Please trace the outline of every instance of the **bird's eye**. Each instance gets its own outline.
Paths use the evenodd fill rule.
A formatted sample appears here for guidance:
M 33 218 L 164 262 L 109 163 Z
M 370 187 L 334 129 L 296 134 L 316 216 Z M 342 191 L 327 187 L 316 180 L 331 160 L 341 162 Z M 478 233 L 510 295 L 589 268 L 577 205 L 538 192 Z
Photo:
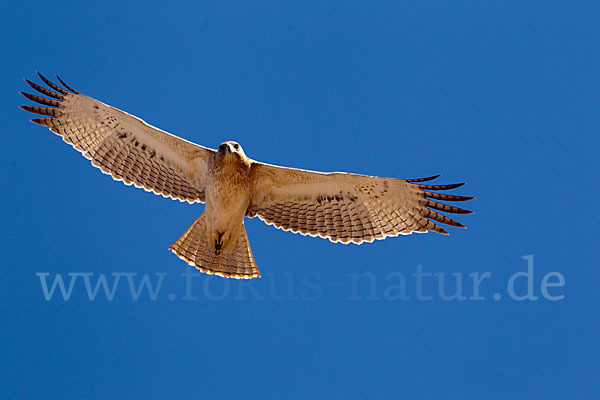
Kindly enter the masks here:
M 234 144 L 234 147 L 236 151 L 240 149 L 240 148 L 239 144 L 235 143 L 237 144 Z

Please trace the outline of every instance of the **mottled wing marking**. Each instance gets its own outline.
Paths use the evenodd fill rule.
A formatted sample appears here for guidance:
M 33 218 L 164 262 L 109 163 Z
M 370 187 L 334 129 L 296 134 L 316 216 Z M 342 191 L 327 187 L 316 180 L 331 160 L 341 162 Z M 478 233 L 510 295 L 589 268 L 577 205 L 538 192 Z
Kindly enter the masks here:
M 312 236 L 327 238 L 334 242 L 355 243 L 369 242 L 386 237 L 431 231 L 443 234 L 448 233 L 433 221 L 457 227 L 465 226 L 433 210 L 462 214 L 473 213 L 468 210 L 436 202 L 430 199 L 457 201 L 469 200 L 473 197 L 444 195 L 427 191 L 454 189 L 464 184 L 440 185 L 421 185 L 421 183 L 438 177 L 405 180 L 341 173 L 323 173 L 275 166 L 254 162 L 252 166 L 253 192 L 247 216 L 258 217 L 265 222 L 281 229 Z
M 214 150 L 200 146 L 177 137 L 152 126 L 138 118 L 79 93 L 58 78 L 68 91 L 53 83 L 38 73 L 40 77 L 53 91 L 27 80 L 25 81 L 34 89 L 52 99 L 21 92 L 25 97 L 44 106 L 21 106 L 24 110 L 50 117 L 33 119 L 32 122 L 49 127 L 51 131 L 59 135 L 105 173 L 128 185 L 134 185 L 163 196 L 191 203 L 204 202 L 205 192 L 204 173 L 207 167 L 208 158 Z

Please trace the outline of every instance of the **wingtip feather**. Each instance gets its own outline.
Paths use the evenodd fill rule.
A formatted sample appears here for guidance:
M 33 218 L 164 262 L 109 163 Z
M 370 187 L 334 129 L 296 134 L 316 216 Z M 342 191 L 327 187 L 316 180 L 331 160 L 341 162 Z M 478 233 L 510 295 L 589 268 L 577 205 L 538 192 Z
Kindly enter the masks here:
M 44 76 L 38 71 L 36 71 L 41 80 L 53 89 L 64 95 L 66 95 L 70 94 L 68 91 L 55 84 L 48 79 Z
M 440 174 L 432 176 L 429 177 L 412 179 L 406 179 L 407 182 L 413 183 L 430 181 L 438 178 L 442 175 Z
M 75 94 L 79 94 L 79 92 L 74 89 L 66 83 L 56 74 L 56 78 L 69 90 Z
M 43 126 L 49 127 L 49 121 L 53 119 L 51 118 L 33 118 L 35 119 L 30 119 L 30 121 L 36 124 Z

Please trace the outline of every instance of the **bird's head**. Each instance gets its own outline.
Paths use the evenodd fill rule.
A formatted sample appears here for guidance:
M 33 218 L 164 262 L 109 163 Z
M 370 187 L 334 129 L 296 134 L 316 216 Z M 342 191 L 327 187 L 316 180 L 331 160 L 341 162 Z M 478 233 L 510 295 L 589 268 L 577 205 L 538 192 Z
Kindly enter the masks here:
M 231 161 L 236 160 L 243 160 L 247 158 L 241 146 L 237 142 L 231 141 L 226 141 L 219 145 L 217 152 L 217 158 L 222 161 L 226 161 L 227 160 Z

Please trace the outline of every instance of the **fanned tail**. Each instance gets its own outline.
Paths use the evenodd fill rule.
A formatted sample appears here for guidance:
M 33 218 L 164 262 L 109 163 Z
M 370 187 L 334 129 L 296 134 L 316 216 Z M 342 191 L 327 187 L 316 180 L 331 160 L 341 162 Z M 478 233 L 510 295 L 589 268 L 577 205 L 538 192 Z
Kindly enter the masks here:
M 231 246 L 227 246 L 219 254 L 215 254 L 213 242 L 208 227 L 204 212 L 187 230 L 180 238 L 168 248 L 180 258 L 204 273 L 217 275 L 228 278 L 249 279 L 261 276 L 252 254 L 243 222 L 239 225 L 237 230 L 231 234 L 230 240 L 237 241 Z

